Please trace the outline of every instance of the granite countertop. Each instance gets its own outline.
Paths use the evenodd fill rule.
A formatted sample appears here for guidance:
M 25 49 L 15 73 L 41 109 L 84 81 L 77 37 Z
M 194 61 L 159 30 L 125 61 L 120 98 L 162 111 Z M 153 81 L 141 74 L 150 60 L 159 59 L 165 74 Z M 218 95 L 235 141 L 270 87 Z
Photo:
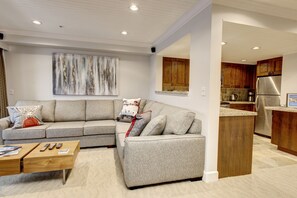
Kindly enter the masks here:
M 225 117 L 240 116 L 256 116 L 257 114 L 256 112 L 250 111 L 239 110 L 235 109 L 229 108 L 220 107 L 220 117 Z
M 188 96 L 188 91 L 155 91 L 156 94 L 170 95 L 181 96 Z
M 220 101 L 223 103 L 236 104 L 255 104 L 255 102 L 243 101 Z
M 265 107 L 266 110 L 271 110 L 280 111 L 289 112 L 293 112 L 297 113 L 297 108 L 288 107 L 276 106 L 271 106 L 269 107 Z

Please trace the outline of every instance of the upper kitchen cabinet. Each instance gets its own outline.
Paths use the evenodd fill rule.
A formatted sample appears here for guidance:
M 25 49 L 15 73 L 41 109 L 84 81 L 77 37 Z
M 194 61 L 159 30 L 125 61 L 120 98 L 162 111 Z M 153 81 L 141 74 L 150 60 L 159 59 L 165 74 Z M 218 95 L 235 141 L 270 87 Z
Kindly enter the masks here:
M 225 88 L 244 88 L 255 89 L 256 75 L 256 66 L 254 65 L 237 64 L 231 63 L 222 63 L 221 74 L 222 87 Z
M 189 89 L 189 59 L 173 58 L 167 57 L 163 57 L 163 91 L 188 91 Z
M 257 64 L 257 75 L 258 77 L 262 76 L 266 76 L 281 75 L 282 73 L 282 57 L 280 57 L 276 58 L 270 59 L 258 61 Z

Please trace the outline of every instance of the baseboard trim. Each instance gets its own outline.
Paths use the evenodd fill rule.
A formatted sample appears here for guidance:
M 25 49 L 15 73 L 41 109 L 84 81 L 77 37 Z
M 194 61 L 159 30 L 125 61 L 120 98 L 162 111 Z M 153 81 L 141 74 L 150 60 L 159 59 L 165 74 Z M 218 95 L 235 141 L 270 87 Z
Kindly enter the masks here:
M 203 177 L 202 180 L 207 183 L 214 182 L 218 181 L 218 171 L 204 171 Z

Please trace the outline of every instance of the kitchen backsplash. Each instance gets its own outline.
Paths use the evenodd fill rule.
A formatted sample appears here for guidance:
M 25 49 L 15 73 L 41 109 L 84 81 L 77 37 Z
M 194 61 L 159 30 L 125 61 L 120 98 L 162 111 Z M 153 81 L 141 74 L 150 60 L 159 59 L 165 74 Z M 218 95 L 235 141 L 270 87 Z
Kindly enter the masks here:
M 248 93 L 250 90 L 251 89 L 239 88 L 221 88 L 221 100 L 224 101 L 228 101 L 232 100 L 230 99 L 232 94 L 237 94 L 238 96 L 237 100 L 235 101 L 247 101 L 248 99 Z

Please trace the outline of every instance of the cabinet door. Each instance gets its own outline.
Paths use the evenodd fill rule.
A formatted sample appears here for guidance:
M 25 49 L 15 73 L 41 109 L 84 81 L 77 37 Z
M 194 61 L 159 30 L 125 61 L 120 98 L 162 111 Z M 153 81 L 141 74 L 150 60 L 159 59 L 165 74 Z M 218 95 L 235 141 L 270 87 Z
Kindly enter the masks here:
M 269 60 L 265 60 L 263 61 L 259 61 L 257 65 L 257 76 L 268 76 L 269 74 L 270 71 L 271 73 L 271 68 L 269 67 L 270 65 Z
M 255 72 L 256 66 L 254 65 L 234 64 L 230 63 L 222 63 L 221 71 L 222 85 L 223 88 L 253 88 L 255 87 L 256 79 L 256 74 Z
M 275 64 L 273 64 L 274 68 L 273 67 L 274 71 L 273 74 L 276 75 L 281 75 L 282 73 L 282 57 L 274 59 L 273 63 Z
M 173 89 L 172 86 L 172 61 L 170 59 L 164 58 L 163 59 L 163 89 L 164 91 L 168 91 L 169 89 L 169 91 Z
M 189 59 L 183 59 L 175 58 L 163 57 L 163 90 L 166 91 L 170 91 L 174 90 L 181 91 L 188 91 L 189 87 Z
M 185 86 L 186 84 L 186 75 L 185 77 L 186 71 L 186 62 L 183 60 L 176 60 L 174 64 L 174 71 L 177 72 L 173 75 L 175 75 L 175 84 L 173 85 L 178 86 Z

